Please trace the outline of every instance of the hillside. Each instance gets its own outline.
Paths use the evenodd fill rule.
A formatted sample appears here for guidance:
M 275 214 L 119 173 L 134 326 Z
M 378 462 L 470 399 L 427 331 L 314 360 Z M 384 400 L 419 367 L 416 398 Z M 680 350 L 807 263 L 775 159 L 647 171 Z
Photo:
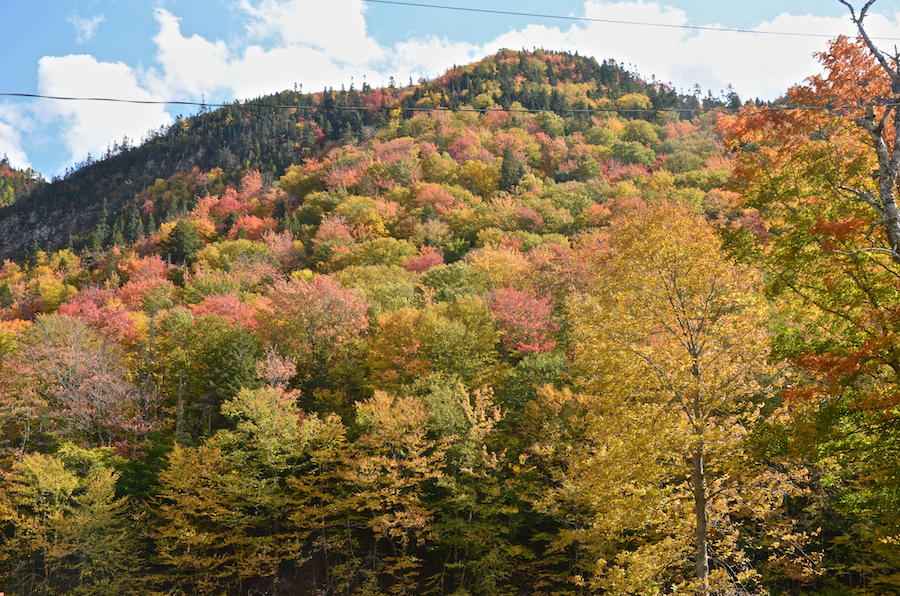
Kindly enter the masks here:
M 50 184 L 17 189 L 15 204 L 0 208 L 0 258 L 20 257 L 32 247 L 59 248 L 73 242 L 75 246 L 87 245 L 98 226 L 107 233 L 99 241 L 102 246 L 113 241 L 116 230 L 131 242 L 137 238 L 125 228 L 135 208 L 144 201 L 136 198 L 160 181 L 177 185 L 194 168 L 205 173 L 217 167 L 232 185 L 244 171 L 259 170 L 269 181 L 283 175 L 289 165 L 305 158 L 319 156 L 340 143 L 369 140 L 392 119 L 392 110 L 399 110 L 399 121 L 407 121 L 417 114 L 416 109 L 513 107 L 528 110 L 550 110 L 565 118 L 569 133 L 591 127 L 590 114 L 573 110 L 614 109 L 623 97 L 633 93 L 642 98 L 632 107 L 652 109 L 648 112 L 635 112 L 633 117 L 653 121 L 659 108 L 699 109 L 697 97 L 680 95 L 662 85 L 651 85 L 636 79 L 615 62 L 556 53 L 533 53 L 503 51 L 478 63 L 455 68 L 433 81 L 403 88 L 332 90 L 311 94 L 287 91 L 180 119 L 170 127 L 151 132 L 147 141 L 135 147 L 128 139 L 110 146 L 106 154 L 89 159 Z M 209 190 L 197 184 L 157 208 L 154 215 L 157 224 L 183 212 Z
M 34 192 L 36 188 L 42 185 L 44 181 L 40 174 L 29 169 L 21 170 L 12 167 L 8 159 L 5 155 L 0 162 L 0 206 L 8 206 L 13 204 L 18 199 Z

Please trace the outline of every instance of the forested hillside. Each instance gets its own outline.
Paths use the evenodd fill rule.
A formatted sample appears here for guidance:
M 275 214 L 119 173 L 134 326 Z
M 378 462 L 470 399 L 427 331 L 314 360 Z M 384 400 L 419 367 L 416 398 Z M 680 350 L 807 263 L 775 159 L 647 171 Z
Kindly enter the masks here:
M 367 142 L 393 118 L 405 120 L 416 115 L 416 109 L 469 107 L 475 109 L 494 107 L 517 110 L 550 110 L 570 119 L 569 128 L 584 129 L 591 115 L 575 110 L 632 108 L 634 117 L 653 120 L 654 114 L 640 111 L 646 108 L 700 108 L 698 97 L 679 95 L 662 85 L 648 85 L 611 60 L 599 64 L 595 59 L 555 53 L 532 54 L 504 51 L 479 63 L 453 69 L 436 81 L 403 87 L 346 89 L 304 94 L 301 88 L 234 104 L 177 121 L 174 125 L 153 131 L 137 146 L 128 138 L 110 144 L 105 155 L 90 157 L 59 178 L 36 189 L 12 186 L 16 204 L 0 209 L 0 258 L 21 257 L 36 244 L 45 249 L 63 248 L 71 241 L 78 248 L 90 242 L 99 224 L 106 235 L 98 240 L 101 245 L 122 240 L 113 237 L 117 231 L 128 241 L 136 240 L 136 231 L 126 229 L 133 210 L 140 203 L 137 195 L 162 182 L 177 186 L 172 199 L 159 206 L 154 216 L 157 223 L 182 215 L 197 197 L 211 191 L 186 174 L 194 168 L 201 172 L 219 169 L 233 185 L 245 171 L 258 170 L 269 182 L 281 176 L 289 166 L 346 142 Z M 638 92 L 641 100 L 617 104 L 622 97 Z M 710 96 L 704 101 L 707 108 L 718 102 Z
M 126 142 L 53 183 L 11 187 L 14 201 L 0 211 L 4 255 L 23 255 L 0 268 L 0 587 L 8 594 L 325 594 L 329 595 L 672 594 L 889 594 L 898 592 L 896 457 L 896 253 L 855 250 L 874 237 L 869 203 L 841 201 L 846 188 L 873 193 L 878 156 L 849 114 L 744 107 L 725 117 L 711 109 L 740 99 L 682 96 L 662 84 L 640 81 L 616 64 L 561 53 L 505 51 L 417 85 L 308 94 L 296 90 L 183 118 L 137 147 Z M 861 43 L 837 40 L 829 68 L 838 83 L 856 59 L 870 66 L 871 79 L 890 88 Z M 837 84 L 815 83 L 791 91 L 793 105 L 833 105 Z

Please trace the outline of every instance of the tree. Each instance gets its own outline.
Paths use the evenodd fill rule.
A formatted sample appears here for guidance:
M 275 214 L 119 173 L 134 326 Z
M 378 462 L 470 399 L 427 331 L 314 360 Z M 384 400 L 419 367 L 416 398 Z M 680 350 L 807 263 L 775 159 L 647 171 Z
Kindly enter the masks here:
M 513 571 L 516 557 L 531 558 L 528 550 L 514 546 L 510 538 L 520 529 L 514 520 L 523 518 L 517 508 L 521 496 L 507 466 L 506 453 L 492 450 L 489 445 L 502 416 L 490 389 L 486 388 L 469 393 L 462 384 L 454 384 L 445 378 L 433 378 L 423 399 L 430 415 L 429 426 L 434 433 L 449 444 L 442 465 L 444 473 L 431 492 L 431 505 L 435 510 L 432 533 L 434 560 L 444 562 L 436 568 L 430 582 L 443 593 L 448 593 L 457 585 L 457 591 L 465 590 L 480 594 L 502 594 L 501 584 Z
M 721 251 L 714 232 L 689 205 L 662 201 L 622 212 L 610 225 L 608 252 L 600 256 L 597 290 L 574 297 L 569 306 L 574 338 L 574 363 L 586 388 L 597 393 L 584 451 L 575 456 L 569 482 L 600 510 L 587 535 L 622 548 L 598 553 L 595 584 L 612 593 L 628 593 L 628 587 L 647 582 L 686 582 L 701 594 L 750 579 L 755 573 L 738 541 L 743 519 L 766 519 L 781 503 L 780 491 L 791 491 L 785 479 L 749 459 L 745 439 L 752 429 L 758 407 L 755 400 L 766 393 L 758 381 L 769 373 L 765 309 L 757 277 L 749 268 L 730 262 Z M 693 554 L 695 579 L 689 582 L 679 571 L 687 551 Z
M 441 302 L 429 305 L 421 310 L 406 307 L 379 315 L 377 319 L 377 332 L 370 336 L 368 360 L 374 383 L 377 387 L 403 391 L 433 372 L 440 373 L 459 378 L 469 387 L 479 387 L 498 374 L 495 347 L 499 337 L 492 324 L 487 306 L 475 295 L 458 296 L 452 303 Z
M 1 524 L 10 526 L 0 547 L 0 560 L 7 554 L 6 585 L 15 593 L 116 595 L 139 593 L 137 576 L 140 570 L 135 557 L 136 546 L 132 529 L 127 520 L 126 501 L 115 496 L 115 486 L 118 476 L 110 465 L 111 454 L 109 449 L 86 450 L 65 444 L 58 455 L 28 454 L 15 463 L 0 485 L 9 496 L 15 511 Z
M 526 173 L 526 165 L 523 151 L 518 155 L 515 153 L 511 145 L 507 145 L 503 151 L 500 172 L 500 178 L 498 184 L 498 190 L 505 191 L 512 191 Z
M 794 445 L 814 457 L 822 467 L 822 482 L 832 496 L 823 503 L 835 521 L 828 537 L 839 561 L 832 576 L 840 577 L 844 560 L 862 577 L 852 580 L 876 591 L 897 590 L 897 580 L 878 570 L 897 561 L 882 546 L 898 530 L 897 461 L 880 455 L 897 451 L 897 405 L 900 401 L 900 357 L 897 331 L 900 222 L 897 200 L 900 151 L 897 56 L 880 51 L 864 27 L 871 0 L 858 12 L 844 0 L 858 29 L 858 39 L 837 38 L 818 57 L 826 70 L 788 92 L 791 103 L 819 109 L 763 110 L 747 105 L 737 117 L 719 120 L 727 141 L 737 152 L 735 175 L 746 205 L 757 209 L 770 235 L 745 231 L 734 235 L 734 248 L 764 268 L 770 294 L 778 299 L 780 314 L 774 346 L 796 365 L 799 373 L 788 394 L 802 439 Z
M 193 262 L 195 254 L 203 245 L 199 237 L 196 227 L 186 220 L 179 220 L 171 230 L 167 239 L 163 244 L 163 250 L 171 258 L 174 263 L 185 263 L 189 264 Z
M 65 315 L 41 315 L 23 337 L 21 348 L 14 354 L 13 367 L 26 381 L 22 393 L 37 408 L 27 411 L 26 416 L 37 416 L 51 422 L 55 432 L 71 440 L 78 440 L 89 446 L 122 444 L 128 441 L 142 440 L 155 424 L 156 397 L 141 391 L 129 380 L 129 372 L 123 364 L 122 350 L 117 346 L 105 340 L 83 320 Z
M 255 554 L 246 531 L 254 522 L 252 511 L 244 515 L 243 483 L 222 452 L 212 447 L 184 448 L 176 445 L 169 458 L 169 465 L 160 475 L 159 505 L 156 514 L 160 517 L 153 536 L 159 562 L 167 571 L 161 582 L 168 583 L 166 579 L 175 576 L 186 592 L 200 595 L 217 594 L 236 584 L 240 575 L 238 569 L 244 566 L 243 556 Z
M 221 421 L 219 409 L 224 401 L 233 397 L 243 388 L 257 387 L 256 359 L 260 354 L 259 340 L 249 330 L 218 314 L 195 314 L 185 308 L 174 308 L 160 320 L 159 352 L 162 356 L 159 363 L 161 378 L 167 385 L 168 395 L 175 399 L 176 425 L 176 440 L 189 443 L 191 434 L 199 435 L 214 431 Z
M 0 285 L 0 307 L 5 308 L 12 308 L 15 304 L 15 299 L 12 292 L 9 282 L 5 282 Z
M 297 459 L 296 472 L 286 479 L 290 492 L 290 521 L 298 546 L 298 564 L 313 561 L 314 568 L 323 570 L 318 585 L 335 593 L 347 592 L 356 582 L 356 576 L 361 563 L 357 553 L 358 541 L 355 535 L 362 523 L 357 508 L 358 495 L 345 481 L 348 470 L 348 449 L 347 430 L 337 415 L 333 414 L 320 418 L 315 413 L 304 420 L 300 429 L 302 440 Z
M 95 288 L 86 288 L 74 297 L 61 304 L 58 313 L 82 319 L 101 333 L 106 339 L 124 344 L 133 345 L 138 341 L 138 334 L 134 319 L 130 318 L 127 310 L 115 296 L 114 291 Z
M 520 291 L 511 286 L 507 288 L 495 290 L 487 305 L 494 317 L 502 334 L 501 342 L 508 351 L 519 354 L 540 353 L 552 350 L 556 344 L 549 336 L 558 330 L 558 326 L 551 318 L 553 307 L 553 300 L 549 294 L 541 296 L 530 290 Z
M 369 327 L 367 312 L 369 305 L 355 290 L 344 288 L 331 277 L 321 276 L 309 281 L 293 278 L 288 281 L 278 280 L 267 292 L 268 302 L 260 307 L 258 318 L 263 336 L 286 355 L 296 360 L 299 378 L 310 388 L 351 388 L 361 342 Z
M 373 397 L 356 404 L 357 423 L 363 432 L 350 450 L 346 480 L 356 496 L 356 511 L 361 515 L 372 534 L 372 542 L 369 547 L 377 562 L 374 571 L 390 578 L 393 594 L 416 594 L 422 562 L 414 550 L 423 544 L 429 532 L 433 514 L 425 499 L 427 485 L 443 476 L 439 466 L 446 449 L 445 441 L 431 439 L 428 435 L 428 413 L 421 400 L 411 397 L 396 398 L 377 390 Z
M 828 51 L 817 54 L 827 73 L 810 77 L 806 84 L 794 87 L 787 93 L 791 102 L 814 109 L 805 110 L 763 110 L 747 106 L 736 119 L 723 118 L 720 123 L 732 145 L 744 148 L 737 172 L 753 191 L 753 180 L 796 178 L 796 174 L 814 164 L 818 167 L 813 173 L 818 184 L 803 185 L 799 192 L 828 192 L 834 200 L 856 208 L 856 215 L 871 224 L 871 230 L 856 250 L 885 253 L 896 263 L 900 263 L 900 210 L 897 206 L 897 181 L 900 174 L 900 114 L 890 98 L 896 96 L 891 86 L 900 84 L 900 74 L 889 66 L 885 57 L 872 43 L 862 26 L 865 11 L 859 16 L 852 14 L 862 34 L 857 40 L 841 37 L 831 42 Z M 763 169 L 754 176 L 748 171 L 751 165 Z M 779 194 L 784 189 L 773 186 L 771 195 Z M 789 163 L 795 157 L 801 158 L 797 165 Z
M 848 187 L 846 191 L 851 193 L 870 206 L 881 216 L 880 223 L 884 228 L 888 241 L 888 248 L 895 263 L 900 263 L 900 209 L 897 204 L 897 183 L 900 172 L 900 107 L 896 101 L 900 96 L 900 52 L 895 48 L 893 55 L 887 55 L 874 44 L 863 25 L 867 12 L 875 0 L 868 0 L 858 14 L 848 0 L 839 0 L 850 10 L 851 16 L 870 55 L 866 61 L 878 71 L 872 82 L 876 85 L 869 89 L 864 113 L 851 115 L 853 122 L 868 134 L 878 160 L 878 195 L 861 188 Z M 883 103 L 887 97 L 890 102 L 876 110 L 876 105 Z M 868 78 L 860 79 L 869 82 Z M 876 67 L 872 61 L 878 62 Z
M 162 584 L 171 586 L 173 575 L 197 594 L 218 594 L 229 587 L 254 586 L 268 590 L 274 589 L 279 564 L 297 553 L 288 518 L 292 512 L 284 483 L 294 467 L 292 461 L 299 451 L 301 413 L 291 395 L 277 388 L 266 387 L 257 390 L 244 389 L 222 405 L 222 413 L 233 421 L 234 430 L 221 430 L 198 448 L 174 448 L 167 469 L 161 473 L 157 513 L 161 521 L 154 536 L 160 561 L 166 569 L 159 579 Z

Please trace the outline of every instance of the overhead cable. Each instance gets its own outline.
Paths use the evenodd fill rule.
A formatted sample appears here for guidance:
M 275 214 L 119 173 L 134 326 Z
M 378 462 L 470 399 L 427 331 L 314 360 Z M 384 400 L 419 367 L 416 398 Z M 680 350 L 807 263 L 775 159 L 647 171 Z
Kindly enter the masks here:
M 711 112 L 736 114 L 741 110 L 719 106 L 708 108 L 574 108 L 568 108 L 561 110 L 520 108 L 510 109 L 495 106 L 488 108 L 477 108 L 467 105 L 455 108 L 439 106 L 430 108 L 403 106 L 352 106 L 288 105 L 255 102 L 251 101 L 226 103 L 210 103 L 169 100 L 143 100 L 97 97 L 71 97 L 34 94 L 0 92 L 0 97 L 14 97 L 66 101 L 105 102 L 146 105 L 184 105 L 205 108 L 246 107 L 286 110 L 326 110 L 370 112 L 399 110 L 405 112 L 427 113 L 434 112 L 452 112 L 467 111 L 481 113 L 495 111 L 499 108 L 506 112 L 523 113 L 601 113 L 605 114 L 618 113 L 632 114 L 668 112 L 673 113 L 707 113 Z M 882 100 L 863 105 L 854 104 L 800 105 L 776 105 L 758 109 L 759 112 L 782 112 L 804 110 L 837 112 L 855 109 L 861 109 L 867 106 L 894 108 L 900 106 L 900 102 Z
M 581 17 L 568 15 L 558 15 L 512 11 L 430 4 L 392 0 L 362 0 L 368 3 L 394 5 L 457 11 L 528 17 L 576 21 L 667 28 L 689 30 L 749 34 L 826 38 L 834 38 L 838 36 L 825 34 L 754 30 L 746 29 L 705 26 L 679 25 L 673 24 Z M 882 41 L 900 41 L 900 38 L 888 38 L 870 37 Z

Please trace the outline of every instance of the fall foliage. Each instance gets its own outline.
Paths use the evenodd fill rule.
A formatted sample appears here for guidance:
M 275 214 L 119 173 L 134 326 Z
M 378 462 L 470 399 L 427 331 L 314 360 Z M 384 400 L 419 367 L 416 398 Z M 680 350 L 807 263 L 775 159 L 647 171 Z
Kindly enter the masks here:
M 96 223 L 73 220 L 68 247 L 38 244 L 0 266 L 0 589 L 12 594 L 273 594 L 490 596 L 569 594 L 887 594 L 898 592 L 896 418 L 898 395 L 896 255 L 889 204 L 896 193 L 896 106 L 883 105 L 896 78 L 866 39 L 838 38 L 821 57 L 826 72 L 788 91 L 788 102 L 822 110 L 750 105 L 717 120 L 705 112 L 724 103 L 644 81 L 615 63 L 542 50 L 498 53 L 415 86 L 277 93 L 274 108 L 229 105 L 49 185 L 13 191 L 17 209 L 87 203 L 98 192 Z M 114 180 L 132 177 L 126 196 Z
M 816 504 L 817 510 L 829 509 L 845 523 L 852 523 L 858 572 L 864 584 L 884 593 L 896 590 L 895 580 L 874 570 L 895 565 L 894 556 L 879 546 L 897 531 L 893 491 L 896 462 L 874 454 L 893 451 L 897 395 L 897 363 L 894 345 L 896 308 L 897 240 L 897 116 L 894 104 L 896 74 L 889 55 L 879 50 L 865 32 L 864 19 L 871 2 L 858 12 L 851 10 L 861 36 L 835 39 L 819 57 L 826 71 L 789 91 L 791 101 L 820 108 L 803 112 L 763 111 L 747 107 L 736 117 L 719 121 L 727 142 L 738 150 L 735 173 L 744 202 L 757 210 L 764 227 L 777 233 L 737 233 L 732 239 L 736 250 L 760 265 L 766 273 L 768 291 L 778 303 L 775 349 L 794 364 L 798 373 L 784 394 L 794 407 L 798 449 L 822 465 L 821 490 L 835 490 L 835 495 Z M 847 538 L 838 531 L 828 538 L 840 551 L 845 548 Z

